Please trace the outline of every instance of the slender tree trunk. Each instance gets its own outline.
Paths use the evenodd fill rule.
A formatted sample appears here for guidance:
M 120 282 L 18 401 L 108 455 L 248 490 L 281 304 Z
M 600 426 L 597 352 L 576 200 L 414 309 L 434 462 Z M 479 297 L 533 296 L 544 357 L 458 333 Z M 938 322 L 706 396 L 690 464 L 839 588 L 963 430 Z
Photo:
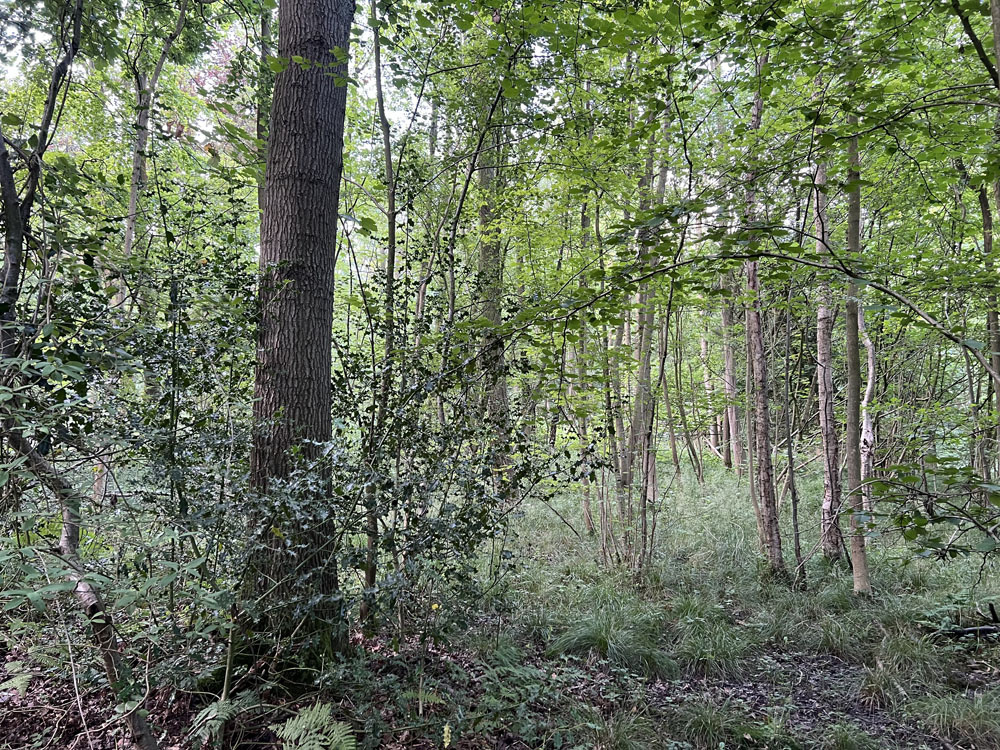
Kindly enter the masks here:
M 726 419 L 728 426 L 729 440 L 727 446 L 727 454 L 731 453 L 733 466 L 740 472 L 744 461 L 736 387 L 736 369 L 733 342 L 734 335 L 733 310 L 728 302 L 724 302 L 722 307 L 723 343 L 723 352 L 724 364 L 723 381 L 726 398 Z
M 768 566 L 772 575 L 783 578 L 787 576 L 782 550 L 775 489 L 770 436 L 769 383 L 761 310 L 762 305 L 757 260 L 746 262 L 747 286 L 750 302 L 746 310 L 746 329 L 749 363 L 753 388 L 753 441 L 756 461 L 757 499 L 759 506 L 759 524 L 764 536 Z M 746 218 L 748 226 L 754 222 L 756 210 L 755 173 L 751 171 L 743 176 L 748 187 L 746 202 Z M 759 87 L 756 92 L 749 126 L 751 130 L 760 130 L 763 111 L 763 98 Z M 756 74 L 759 79 L 768 60 L 766 55 L 757 61 Z
M 499 138 L 493 137 L 480 158 L 479 183 L 482 196 L 479 212 L 480 241 L 479 246 L 478 293 L 482 317 L 491 324 L 484 336 L 480 357 L 484 378 L 484 410 L 494 436 L 490 450 L 494 471 L 506 464 L 506 437 L 509 426 L 509 405 L 504 356 L 504 343 L 499 330 L 502 325 L 503 273 L 502 247 L 495 222 Z
M 714 397 L 714 388 L 709 365 L 709 344 L 704 329 L 700 340 L 700 355 L 703 378 L 703 386 L 706 399 L 709 406 L 708 413 L 708 443 L 713 453 L 717 453 L 719 446 L 719 433 L 717 416 L 713 409 Z M 704 322 L 707 328 L 707 315 Z
M 585 394 L 588 390 L 588 349 L 587 324 L 586 315 L 581 315 L 577 377 L 580 384 L 580 391 Z M 589 535 L 595 534 L 595 525 L 592 512 L 591 501 L 591 486 L 589 462 L 585 462 L 583 467 L 582 490 L 582 507 L 585 527 Z M 582 204 L 580 221 L 581 233 L 581 250 L 586 251 L 590 243 L 590 220 L 587 201 Z M 585 414 L 579 418 L 579 429 L 581 445 L 581 450 L 585 455 L 589 455 L 588 434 L 588 416 Z M 585 281 L 581 274 L 580 286 L 585 287 Z
M 768 565 L 772 574 L 782 577 L 787 575 L 782 551 L 774 481 L 771 444 L 769 432 L 770 420 L 768 400 L 768 379 L 765 348 L 761 320 L 760 288 L 756 260 L 747 263 L 747 284 L 752 303 L 747 310 L 746 325 L 749 344 L 753 382 L 754 423 L 757 493 L 765 542 Z
M 53 70 L 39 125 L 34 135 L 34 148 L 25 158 L 27 176 L 20 195 L 0 122 L 0 202 L 3 208 L 4 226 L 3 268 L 0 277 L 0 354 L 5 358 L 17 357 L 20 347 L 17 305 L 21 296 L 22 271 L 25 261 L 25 240 L 29 233 L 34 201 L 43 179 L 43 157 L 54 136 L 57 104 L 65 96 L 73 63 L 80 49 L 84 10 L 83 0 L 78 0 L 68 8 L 68 35 L 59 40 L 61 55 Z M 66 578 L 73 583 L 73 592 L 91 627 L 94 643 L 103 660 L 109 684 L 115 692 L 130 687 L 134 681 L 123 657 L 110 613 L 105 606 L 97 584 L 88 576 L 78 556 L 83 503 L 85 499 L 25 438 L 19 425 L 9 418 L 3 422 L 3 436 L 10 447 L 24 459 L 26 468 L 55 496 L 61 510 L 62 524 L 58 550 L 59 559 L 66 567 Z M 156 750 L 157 742 L 151 731 L 141 703 L 121 717 L 129 731 L 133 745 L 140 750 Z
M 817 311 L 817 363 L 819 419 L 823 458 L 824 493 L 821 509 L 821 542 L 824 555 L 830 560 L 840 560 L 842 556 L 843 540 L 839 523 L 841 497 L 839 439 L 835 410 L 835 396 L 833 386 L 833 331 L 835 314 L 829 283 L 824 281 L 821 286 Z M 826 165 L 821 163 L 817 166 L 815 197 L 815 232 L 817 239 L 817 253 L 828 255 L 828 223 L 826 207 Z
M 988 322 L 991 354 L 990 360 L 994 373 L 1000 372 L 1000 315 L 998 311 L 997 296 L 992 290 L 988 296 Z M 993 41 L 994 63 L 1000 67 L 1000 0 L 990 0 L 991 25 L 993 32 Z M 996 410 L 997 424 L 995 432 L 995 457 L 1000 461 L 1000 390 L 994 377 L 993 387 L 996 399 Z M 1000 212 L 1000 179 L 993 183 L 994 193 L 994 202 Z M 987 271 L 992 272 L 992 258 L 990 248 L 985 251 Z M 985 213 L 991 213 L 987 204 Z M 997 473 L 1000 474 L 1000 465 L 997 465 Z M 986 226 L 984 217 L 984 235 Z M 990 224 L 992 229 L 992 214 Z M 992 246 L 992 231 L 990 240 Z
M 804 587 L 806 578 L 805 563 L 802 552 L 798 513 L 799 499 L 795 474 L 795 444 L 791 416 L 792 401 L 791 397 L 790 380 L 791 330 L 792 323 L 791 310 L 792 294 L 790 287 L 786 306 L 785 331 L 783 395 L 785 404 L 783 411 L 786 442 L 786 455 L 792 517 L 793 547 L 796 564 L 794 580 L 796 584 Z
M 133 70 L 133 82 L 136 99 L 136 132 L 132 147 L 130 189 L 124 230 L 123 253 L 126 260 L 132 256 L 137 224 L 140 211 L 140 201 L 148 180 L 146 166 L 149 143 L 149 125 L 160 76 L 173 45 L 179 37 L 185 24 L 187 0 L 181 0 L 175 26 L 171 33 L 163 42 L 159 56 L 150 76 L 137 68 Z M 96 504 L 104 499 L 113 467 L 112 453 L 108 451 L 98 455 L 94 463 L 93 499 Z M 158 398 L 155 374 L 148 368 L 144 373 L 145 390 L 148 400 Z M 115 306 L 122 306 L 125 301 L 125 282 L 123 278 L 114 297 Z
M 991 366 L 997 371 L 1000 366 L 1000 316 L 997 309 L 997 298 L 992 285 L 986 297 L 987 305 L 987 340 L 989 345 Z M 992 275 L 994 271 L 993 258 L 993 213 L 985 186 L 979 186 L 978 197 L 983 227 L 983 245 L 984 265 L 988 274 Z M 993 472 L 992 464 L 1000 447 L 1000 391 L 995 390 L 995 404 L 994 419 L 998 421 L 992 439 L 987 441 L 986 458 L 982 463 L 982 471 L 988 482 Z M 994 184 L 995 202 L 1000 207 L 1000 182 Z
M 377 578 L 379 534 L 379 479 L 389 454 L 387 443 L 391 442 L 386 430 L 386 422 L 393 381 L 393 363 L 395 343 L 395 297 L 397 234 L 396 184 L 390 126 L 386 113 L 382 76 L 381 44 L 377 4 L 372 0 L 370 7 L 371 17 L 374 28 L 374 58 L 376 105 L 382 142 L 383 167 L 387 201 L 387 230 L 385 280 L 385 326 L 381 372 L 377 386 L 375 423 L 369 433 L 368 458 L 372 471 L 365 493 L 366 537 L 365 586 L 360 615 L 370 633 L 374 630 L 374 615 L 373 602 Z
M 136 101 L 136 134 L 132 151 L 132 166 L 129 199 L 125 227 L 123 254 L 127 259 L 132 254 L 139 212 L 139 204 L 147 182 L 146 164 L 149 141 L 149 122 L 161 73 L 172 47 L 182 32 L 186 18 L 187 0 L 180 0 L 176 24 L 171 34 L 165 39 L 159 56 L 153 70 L 149 76 L 139 69 L 133 70 Z
M 681 320 L 682 310 L 678 309 L 676 313 L 676 332 L 674 338 L 674 371 L 678 395 L 677 408 L 680 425 L 696 480 L 699 484 L 703 483 L 704 478 L 701 464 L 688 423 L 686 411 L 684 407 L 684 395 L 681 366 L 682 352 L 681 347 L 682 335 Z
M 852 566 L 854 590 L 855 594 L 866 595 L 871 593 L 865 538 L 860 517 L 864 509 L 861 488 L 863 480 L 863 468 L 861 452 L 861 369 L 860 360 L 858 286 L 852 282 L 848 286 L 846 308 L 846 334 L 848 379 L 847 396 L 846 440 L 848 489 L 852 511 L 849 524 L 851 535 L 850 553 Z M 853 259 L 861 257 L 861 221 L 860 156 L 858 150 L 858 139 L 855 135 L 849 140 L 848 249 Z M 848 119 L 848 126 L 857 126 L 857 117 L 851 114 Z
M 862 462 L 863 508 L 866 513 L 870 513 L 874 510 L 873 495 L 870 481 L 874 476 L 874 467 L 876 442 L 873 418 L 871 412 L 871 404 L 874 398 L 877 378 L 875 346 L 867 332 L 865 324 L 864 306 L 858 305 L 858 330 L 866 351 L 867 376 L 865 390 L 861 405 L 862 420 L 860 450 Z

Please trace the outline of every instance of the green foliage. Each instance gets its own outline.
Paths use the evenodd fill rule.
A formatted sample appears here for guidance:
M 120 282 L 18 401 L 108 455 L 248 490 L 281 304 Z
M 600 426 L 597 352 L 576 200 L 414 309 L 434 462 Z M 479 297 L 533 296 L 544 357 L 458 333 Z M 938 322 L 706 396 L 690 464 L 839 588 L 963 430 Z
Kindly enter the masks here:
M 992 692 L 957 696 L 948 687 L 995 667 L 996 653 L 971 639 L 948 645 L 928 633 L 983 622 L 995 597 L 1000 513 L 994 384 L 986 374 L 997 285 L 978 196 L 999 178 L 991 74 L 974 49 L 993 35 L 983 4 L 843 2 L 584 3 L 400 0 L 360 12 L 352 44 L 346 139 L 330 330 L 318 336 L 322 362 L 329 354 L 331 441 L 296 451 L 293 470 L 258 494 L 249 487 L 258 320 L 259 197 L 274 76 L 318 69 L 307 57 L 278 58 L 276 2 L 191 3 L 148 106 L 139 100 L 177 19 L 179 2 L 86 0 L 77 59 L 42 132 L 55 63 L 68 49 L 72 1 L 14 2 L 0 30 L 0 118 L 8 272 L 0 326 L 13 345 L 0 357 L 0 597 L 9 673 L 0 689 L 32 694 L 44 680 L 72 680 L 66 656 L 80 654 L 81 682 L 105 687 L 86 614 L 70 601 L 80 573 L 107 601 L 126 665 L 119 698 L 238 685 L 244 692 L 200 709 L 191 723 L 191 742 L 223 745 L 226 725 L 258 712 L 264 683 L 320 691 L 323 700 L 280 726 L 289 743 L 335 745 L 328 694 L 356 687 L 365 741 L 376 744 L 399 716 L 437 743 L 446 724 L 463 733 L 512 733 L 529 746 L 639 746 L 662 741 L 660 721 L 673 716 L 672 678 L 700 681 L 709 694 L 678 710 L 679 727 L 701 744 L 792 743 L 779 721 L 720 700 L 719 683 L 790 689 L 795 659 L 837 673 L 837 688 L 884 716 L 925 707 L 925 728 L 976 745 L 996 745 Z M 863 515 L 876 597 L 859 601 L 842 567 L 809 558 L 803 591 L 763 577 L 748 486 L 707 445 L 727 405 L 747 419 L 756 393 L 768 395 L 786 558 L 792 560 L 785 441 L 796 466 L 803 551 L 813 549 L 823 480 L 808 461 L 818 447 L 814 349 L 817 300 L 843 311 L 849 278 L 865 314 L 876 374 L 868 410 L 877 425 L 873 510 Z M 764 383 L 747 379 L 745 308 L 758 300 L 764 316 Z M 864 249 L 849 251 L 846 196 L 860 190 Z M 837 315 L 832 374 L 838 396 L 846 392 L 844 314 Z M 360 620 L 361 656 L 325 659 Z M 79 504 L 79 555 L 55 551 Z M 865 746 L 846 723 L 817 740 L 839 747 Z M 814 237 L 818 193 L 828 198 L 825 246 Z M 12 258 L 14 217 L 28 216 L 22 259 Z M 585 477 L 597 529 L 588 535 L 579 510 Z M 374 92 L 372 39 L 380 40 L 382 92 Z M 442 667 L 433 660 L 464 642 L 476 647 Z M 755 260 L 762 289 L 748 294 L 743 272 Z M 52 494 L 54 477 L 77 490 L 72 504 Z M 860 179 L 849 174 L 848 144 L 858 140 Z M 136 123 L 144 113 L 151 125 L 142 149 Z M 650 468 L 628 446 L 641 443 L 656 464 Z M 274 214 L 283 229 L 309 218 Z M 258 651 L 277 655 L 263 676 Z M 376 99 L 390 112 L 383 134 Z M 816 191 L 820 163 L 830 180 Z
M 0 684 L 0 692 L 8 690 L 16 690 L 23 698 L 27 692 L 32 680 L 32 674 L 26 671 L 22 671 L 26 665 L 20 661 L 12 660 L 5 663 L 5 669 L 9 677 Z
M 1000 692 L 994 689 L 972 694 L 946 693 L 917 700 L 907 706 L 907 712 L 912 718 L 938 735 L 954 742 L 969 742 L 975 747 L 992 747 L 1000 743 Z
M 667 679 L 677 675 L 677 665 L 660 647 L 663 624 L 661 619 L 637 602 L 624 598 L 608 602 L 569 625 L 562 633 L 553 639 L 550 645 L 550 652 L 557 654 L 595 654 L 609 661 L 612 665 L 650 677 Z
M 327 704 L 317 703 L 312 706 L 300 709 L 295 716 L 280 724 L 272 725 L 271 729 L 275 732 L 289 750 L 355 750 L 356 744 L 350 725 L 332 719 L 332 708 Z
M 198 712 L 193 719 L 187 735 L 189 740 L 195 748 L 206 748 L 214 746 L 230 722 L 245 714 L 259 711 L 262 707 L 261 699 L 257 693 L 249 691 L 227 700 L 218 700 L 210 703 Z M 326 750 L 323 748 L 314 748 L 314 750 Z
M 848 723 L 838 723 L 823 729 L 821 734 L 817 739 L 817 747 L 821 750 L 874 750 L 879 746 L 877 741 L 856 725 Z

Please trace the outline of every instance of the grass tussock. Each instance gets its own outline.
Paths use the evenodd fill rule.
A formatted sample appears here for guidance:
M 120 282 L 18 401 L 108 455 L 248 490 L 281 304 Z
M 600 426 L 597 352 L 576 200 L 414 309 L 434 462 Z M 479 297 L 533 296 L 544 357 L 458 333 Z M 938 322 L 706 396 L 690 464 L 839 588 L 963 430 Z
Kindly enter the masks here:
M 985 692 L 969 695 L 950 693 L 923 698 L 913 702 L 907 708 L 907 714 L 937 736 L 956 743 L 969 743 L 976 748 L 1000 747 L 1000 687 Z
M 597 608 L 584 614 L 576 621 L 569 624 L 550 643 L 549 652 L 553 654 L 592 654 L 605 659 L 613 666 L 653 678 L 669 679 L 678 675 L 677 663 L 661 648 L 662 620 L 653 610 L 632 599 L 624 598 L 606 602 Z
M 879 746 L 877 741 L 855 724 L 847 722 L 835 724 L 824 729 L 820 736 L 816 738 L 816 750 L 876 750 Z

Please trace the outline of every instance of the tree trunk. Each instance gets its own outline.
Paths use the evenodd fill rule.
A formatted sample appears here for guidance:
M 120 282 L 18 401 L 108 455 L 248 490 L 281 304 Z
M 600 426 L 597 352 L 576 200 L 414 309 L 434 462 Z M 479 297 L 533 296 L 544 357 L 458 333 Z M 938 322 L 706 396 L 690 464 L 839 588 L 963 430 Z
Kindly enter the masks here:
M 709 366 L 709 346 L 704 329 L 700 341 L 700 356 L 702 371 L 704 392 L 708 405 L 708 442 L 713 453 L 717 453 L 719 446 L 719 433 L 717 415 L 714 411 L 714 389 Z M 707 328 L 707 315 L 704 322 Z
M 858 286 L 852 282 L 848 286 L 846 308 L 847 369 L 848 373 L 847 398 L 846 439 L 848 489 L 852 511 L 849 523 L 851 538 L 850 552 L 853 576 L 854 593 L 867 596 L 871 592 L 864 532 L 859 517 L 863 510 L 863 496 L 861 490 L 863 479 L 860 420 L 861 402 L 861 375 L 858 313 Z M 858 139 L 855 135 L 849 142 L 848 249 L 853 259 L 861 257 L 861 225 L 860 160 L 858 149 Z M 851 115 L 848 119 L 849 126 L 856 126 L 858 117 Z
M 784 363 L 783 396 L 785 401 L 783 412 L 786 443 L 786 456 L 792 518 L 793 548 L 796 564 L 794 582 L 804 588 L 806 580 L 805 563 L 801 547 L 801 539 L 798 513 L 799 499 L 795 474 L 795 445 L 791 414 L 792 405 L 790 381 L 791 330 L 792 322 L 791 312 L 792 294 L 790 287 L 787 300 L 785 322 Z
M 320 445 L 331 440 L 330 381 L 335 255 L 347 88 L 347 53 L 355 5 L 345 0 L 282 0 L 279 11 L 279 56 L 284 59 L 303 58 L 310 65 L 291 64 L 276 77 L 272 104 L 261 232 L 258 342 L 254 410 L 255 431 L 251 457 L 251 479 L 254 489 L 267 494 L 273 479 L 288 476 L 294 451 L 307 461 L 320 457 Z M 341 622 L 340 601 L 336 568 L 320 561 L 335 560 L 336 535 L 327 520 L 304 529 L 298 521 L 279 514 L 259 520 L 264 550 L 256 586 L 281 598 L 294 594 L 303 601 L 318 600 L 317 616 Z M 300 537 L 307 554 L 287 555 L 285 540 L 290 535 Z M 307 585 L 289 579 L 297 568 L 299 576 L 313 574 Z M 315 497 L 316 511 L 326 498 Z
M 876 361 L 874 345 L 866 330 L 863 306 L 858 305 L 858 329 L 866 351 L 867 372 L 866 387 L 861 405 L 862 419 L 860 450 L 862 462 L 863 502 L 863 508 L 866 513 L 870 513 L 874 510 L 872 489 L 869 481 L 874 477 L 875 439 L 874 424 L 870 406 L 874 398 L 877 375 L 876 370 Z
M 21 272 L 24 264 L 25 239 L 28 235 L 35 197 L 42 184 L 44 155 L 54 136 L 57 103 L 65 97 L 72 65 L 79 51 L 84 11 L 83 0 L 76 0 L 69 13 L 68 36 L 59 39 L 62 55 L 53 70 L 38 128 L 34 135 L 34 150 L 24 156 L 27 169 L 27 178 L 20 196 L 5 139 L 0 123 L 0 201 L 3 207 L 4 225 L 3 271 L 0 275 L 0 353 L 5 359 L 17 356 L 21 343 L 18 337 L 17 305 L 21 294 Z M 3 421 L 3 436 L 12 449 L 25 460 L 26 467 L 56 498 L 61 508 L 62 524 L 58 553 L 66 568 L 66 577 L 74 583 L 73 592 L 91 626 L 94 642 L 103 660 L 109 684 L 116 693 L 132 683 L 111 619 L 96 584 L 88 581 L 78 555 L 83 497 L 22 434 L 20 426 L 9 419 Z M 129 730 L 133 744 L 140 750 L 156 750 L 157 743 L 147 723 L 141 703 L 122 717 Z
M 821 542 L 824 555 L 828 560 L 841 560 L 843 541 L 839 523 L 841 496 L 839 452 L 839 439 L 835 411 L 833 380 L 833 331 L 835 314 L 829 283 L 824 281 L 821 286 L 817 311 L 817 374 L 820 430 L 823 458 L 824 493 L 821 510 Z M 815 196 L 815 234 L 817 238 L 817 252 L 822 255 L 828 255 L 828 224 L 825 189 L 826 183 L 826 166 L 821 163 L 817 166 Z
M 726 450 L 727 455 L 731 454 L 732 464 L 739 472 L 744 461 L 737 401 L 735 356 L 733 346 L 733 312 L 729 302 L 723 302 L 722 310 L 723 340 L 723 355 L 724 361 L 723 382 L 726 399 L 726 420 L 728 427 L 728 442 Z
M 749 367 L 752 374 L 753 402 L 754 451 L 756 456 L 757 501 L 759 505 L 759 526 L 763 533 L 769 570 L 772 575 L 782 578 L 788 577 L 782 552 L 773 470 L 768 397 L 769 383 L 761 311 L 761 297 L 758 273 L 758 261 L 746 262 L 747 288 L 751 301 L 746 310 L 746 332 L 748 344 Z M 750 172 L 744 175 L 748 190 L 746 201 L 746 223 L 751 226 L 755 218 L 755 174 Z M 758 130 L 762 124 L 763 100 L 759 87 L 754 98 L 750 129 Z M 756 74 L 759 79 L 767 59 L 766 54 L 756 64 Z
M 990 361 L 994 372 L 1000 372 L 1000 315 L 998 311 L 997 298 L 991 287 L 991 291 L 988 297 L 988 320 L 990 353 Z M 1000 0 L 990 0 L 991 25 L 993 32 L 993 42 L 994 60 L 996 64 L 1000 64 Z M 994 379 L 994 388 L 998 423 L 995 432 L 995 456 L 1000 460 L 1000 389 Z M 1000 212 L 1000 181 L 995 181 L 993 186 L 994 190 L 994 202 Z M 987 249 L 984 236 L 984 246 L 987 270 L 992 272 L 992 264 L 991 247 Z M 990 213 L 988 203 L 985 212 Z M 992 229 L 992 215 L 989 221 Z M 1000 474 L 1000 464 L 996 469 Z M 990 240 L 992 246 L 992 231 Z M 984 235 L 986 226 L 984 222 Z
M 747 264 L 747 284 L 752 303 L 747 310 L 747 335 L 750 345 L 751 369 L 753 377 L 754 420 L 757 490 L 761 516 L 761 524 L 764 534 L 768 565 L 771 573 L 784 578 L 787 574 L 782 553 L 773 471 L 771 442 L 769 433 L 770 419 L 768 401 L 768 375 L 761 317 L 760 289 L 756 261 L 752 261 Z

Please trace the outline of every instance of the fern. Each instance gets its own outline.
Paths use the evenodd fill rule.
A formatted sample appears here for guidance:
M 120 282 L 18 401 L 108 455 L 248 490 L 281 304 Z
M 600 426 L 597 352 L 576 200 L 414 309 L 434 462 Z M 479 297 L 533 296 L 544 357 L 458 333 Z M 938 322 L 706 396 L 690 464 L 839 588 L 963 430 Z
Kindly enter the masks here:
M 200 711 L 195 717 L 188 733 L 188 738 L 196 749 L 206 747 L 217 739 L 228 722 L 242 714 L 260 707 L 261 703 L 256 693 L 248 692 L 230 700 L 213 702 Z
M 15 690 L 20 694 L 22 698 L 25 696 L 32 677 L 31 673 L 22 672 L 25 666 L 24 662 L 18 661 L 11 661 L 6 664 L 6 670 L 10 678 L 0 684 L 0 691 Z
M 285 750 L 356 750 L 356 742 L 348 724 L 333 720 L 331 716 L 331 706 L 318 703 L 310 707 L 300 710 L 297 715 L 282 724 L 269 727 L 282 739 Z

